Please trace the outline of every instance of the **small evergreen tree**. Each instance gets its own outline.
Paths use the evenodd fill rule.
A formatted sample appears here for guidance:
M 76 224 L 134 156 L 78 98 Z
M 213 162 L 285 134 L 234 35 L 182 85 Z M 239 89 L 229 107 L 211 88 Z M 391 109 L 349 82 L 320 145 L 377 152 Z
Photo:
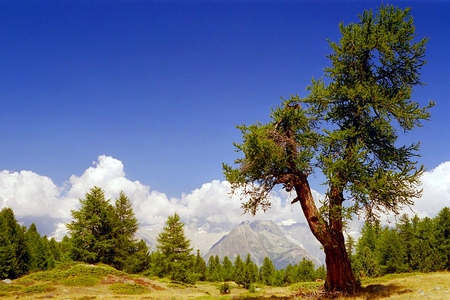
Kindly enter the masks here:
M 222 272 L 222 267 L 218 256 L 214 256 L 210 256 L 208 260 L 207 268 L 206 273 L 206 280 L 212 282 L 216 282 L 223 281 Z
M 315 267 L 312 261 L 303 258 L 301 262 L 299 263 L 297 267 L 296 278 L 296 282 L 304 282 L 313 281 L 315 278 Z
M 130 254 L 125 260 L 125 265 L 123 269 L 125 272 L 134 274 L 143 272 L 149 268 L 150 264 L 150 256 L 148 247 L 145 241 L 141 239 L 141 240 L 132 244 L 135 246 L 131 249 Z
M 176 212 L 173 216 L 169 216 L 163 229 L 156 239 L 157 243 L 157 250 L 161 253 L 163 265 L 161 266 L 163 275 L 168 277 L 173 280 L 190 283 L 194 283 L 197 279 L 193 270 L 194 269 L 195 257 L 191 254 L 192 248 L 190 248 L 190 241 L 185 237 L 184 230 L 184 224 Z
M 260 274 L 259 272 L 261 284 L 262 283 L 270 286 L 274 285 L 275 276 L 276 270 L 272 262 L 269 257 L 265 257 L 262 265 L 260 268 Z
M 233 267 L 234 271 L 233 276 L 233 280 L 234 280 L 236 284 L 240 285 L 245 286 L 245 267 L 244 263 L 241 258 L 240 255 L 237 255 L 236 259 L 234 260 Z
M 246 259 L 244 265 L 244 287 L 248 289 L 252 283 L 254 283 L 258 282 L 258 266 L 252 261 L 251 256 L 250 254 L 247 254 Z
M 25 237 L 28 249 L 29 255 L 29 262 L 28 267 L 29 271 L 35 271 L 46 270 L 54 267 L 55 264 L 54 259 L 49 247 L 49 242 L 45 236 L 43 237 L 40 236 L 34 223 L 33 222 L 25 233 Z
M 224 281 L 229 281 L 233 280 L 233 273 L 234 271 L 233 264 L 229 258 L 227 257 L 229 256 L 225 256 L 222 261 L 222 277 Z
M 200 256 L 200 251 L 201 250 L 197 249 L 197 253 L 195 261 L 195 265 L 194 267 L 195 271 L 198 275 L 199 280 L 204 281 L 206 280 L 206 276 L 207 268 L 205 260 Z
M 148 249 L 143 248 L 144 244 L 138 244 L 135 238 L 135 234 L 138 228 L 138 222 L 133 211 L 131 202 L 127 196 L 121 191 L 119 196 L 115 201 L 114 211 L 116 219 L 115 220 L 113 235 L 114 241 L 114 251 L 115 255 L 113 261 L 113 266 L 122 270 L 126 265 L 127 260 L 137 252 L 135 251 L 142 250 L 137 256 L 148 255 Z M 130 269 L 129 266 L 126 268 Z M 133 265 L 137 266 L 135 263 Z

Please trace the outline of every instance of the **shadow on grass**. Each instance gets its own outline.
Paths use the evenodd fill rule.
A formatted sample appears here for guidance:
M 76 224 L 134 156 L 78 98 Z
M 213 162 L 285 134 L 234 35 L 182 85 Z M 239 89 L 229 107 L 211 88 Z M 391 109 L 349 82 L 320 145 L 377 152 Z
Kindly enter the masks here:
M 397 295 L 414 292 L 413 291 L 413 290 L 394 284 L 383 285 L 381 284 L 373 284 L 363 288 L 363 290 L 360 295 L 365 297 L 365 299 L 378 299 L 387 298 L 393 295 Z

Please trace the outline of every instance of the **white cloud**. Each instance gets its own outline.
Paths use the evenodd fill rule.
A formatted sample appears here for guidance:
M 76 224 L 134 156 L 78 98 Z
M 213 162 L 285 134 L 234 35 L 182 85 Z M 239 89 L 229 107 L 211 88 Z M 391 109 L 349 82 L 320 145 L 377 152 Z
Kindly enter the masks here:
M 136 216 L 141 222 L 153 224 L 162 223 L 166 220 L 167 216 L 177 212 L 185 222 L 196 221 L 220 224 L 221 223 L 236 224 L 243 220 L 262 219 L 269 219 L 279 222 L 289 220 L 289 222 L 305 222 L 304 217 L 299 204 L 293 205 L 289 204 L 294 196 L 282 190 L 272 192 L 272 206 L 266 213 L 260 212 L 254 217 L 248 214 L 242 215 L 241 203 L 238 196 L 229 197 L 230 187 L 229 182 L 214 180 L 204 184 L 197 189 L 183 195 L 179 198 L 169 198 L 163 193 L 151 190 L 149 186 L 137 181 L 127 180 L 122 161 L 109 156 L 101 155 L 95 163 L 80 176 L 73 175 L 65 184 L 63 189 L 56 186 L 50 178 L 28 171 L 14 172 L 4 171 L 0 172 L 0 208 L 11 207 L 17 216 L 39 216 L 48 215 L 59 218 L 70 218 L 70 210 L 75 209 L 79 204 L 78 198 L 84 198 L 85 193 L 94 186 L 98 186 L 104 189 L 106 197 L 114 200 L 122 189 L 131 200 Z M 449 206 L 450 192 L 450 162 L 445 162 L 433 170 L 425 173 L 422 179 L 423 185 L 423 197 L 417 200 L 414 209 L 421 216 L 433 216 L 444 206 Z M 316 201 L 323 196 L 313 190 L 313 195 Z
M 442 163 L 432 170 L 428 171 L 424 173 L 421 180 L 422 182 L 423 194 L 420 199 L 416 199 L 413 208 L 414 211 L 418 213 L 419 217 L 430 216 L 428 217 L 433 217 L 445 206 L 450 207 L 450 161 Z
M 61 213 L 64 217 L 68 217 L 67 210 L 59 198 L 60 191 L 50 178 L 42 176 L 30 171 L 11 172 L 5 170 L 0 173 L 0 208 L 8 207 L 12 208 L 17 216 L 25 216 L 29 215 L 42 216 L 46 215 L 55 216 Z

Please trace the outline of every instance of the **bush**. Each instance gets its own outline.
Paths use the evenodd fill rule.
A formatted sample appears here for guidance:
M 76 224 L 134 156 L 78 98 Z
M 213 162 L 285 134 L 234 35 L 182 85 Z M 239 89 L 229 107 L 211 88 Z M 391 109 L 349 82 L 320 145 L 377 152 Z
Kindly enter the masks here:
M 231 292 L 230 285 L 227 282 L 223 283 L 220 287 L 220 294 L 230 294 Z
M 255 284 L 251 283 L 248 290 L 249 290 L 250 293 L 257 293 L 255 292 L 259 291 L 259 287 L 258 289 L 257 286 Z
M 26 293 L 41 293 L 48 292 L 56 290 L 56 288 L 50 284 L 36 284 L 38 285 L 34 285 L 28 286 L 22 289 L 23 292 Z
M 77 277 L 70 277 L 61 281 L 61 285 L 62 284 L 66 286 L 94 286 L 100 283 L 100 278 L 91 276 L 81 276 Z
M 124 294 L 128 295 L 139 294 L 149 293 L 151 291 L 149 290 L 143 286 L 135 283 L 116 283 L 111 285 L 110 285 L 109 289 L 118 294 Z

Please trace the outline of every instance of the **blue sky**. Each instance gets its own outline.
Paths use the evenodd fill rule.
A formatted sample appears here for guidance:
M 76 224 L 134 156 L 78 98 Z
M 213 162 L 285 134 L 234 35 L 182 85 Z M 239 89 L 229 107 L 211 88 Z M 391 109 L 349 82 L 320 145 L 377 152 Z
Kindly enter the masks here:
M 50 178 L 59 187 L 73 175 L 81 176 L 101 154 L 122 161 L 127 179 L 137 180 L 170 197 L 178 197 L 214 180 L 223 180 L 221 162 L 232 163 L 236 156 L 232 143 L 240 140 L 240 134 L 234 125 L 268 121 L 270 108 L 280 104 L 280 96 L 287 98 L 291 94 L 307 95 L 305 89 L 312 77 L 320 78 L 329 62 L 325 55 L 332 53 L 326 40 L 339 41 L 338 23 L 358 22 L 357 15 L 366 9 L 379 7 L 380 1 L 59 1 L 0 1 L 0 121 L 0 170 L 17 171 L 28 170 Z M 430 170 L 450 159 L 450 124 L 448 120 L 450 88 L 450 1 L 390 1 L 401 7 L 411 6 L 419 37 L 430 37 L 426 56 L 429 63 L 423 68 L 422 79 L 427 85 L 416 89 L 413 99 L 425 105 L 429 99 L 436 101 L 431 121 L 401 140 L 408 141 L 421 141 L 421 162 Z M 322 192 L 316 181 L 312 187 Z

